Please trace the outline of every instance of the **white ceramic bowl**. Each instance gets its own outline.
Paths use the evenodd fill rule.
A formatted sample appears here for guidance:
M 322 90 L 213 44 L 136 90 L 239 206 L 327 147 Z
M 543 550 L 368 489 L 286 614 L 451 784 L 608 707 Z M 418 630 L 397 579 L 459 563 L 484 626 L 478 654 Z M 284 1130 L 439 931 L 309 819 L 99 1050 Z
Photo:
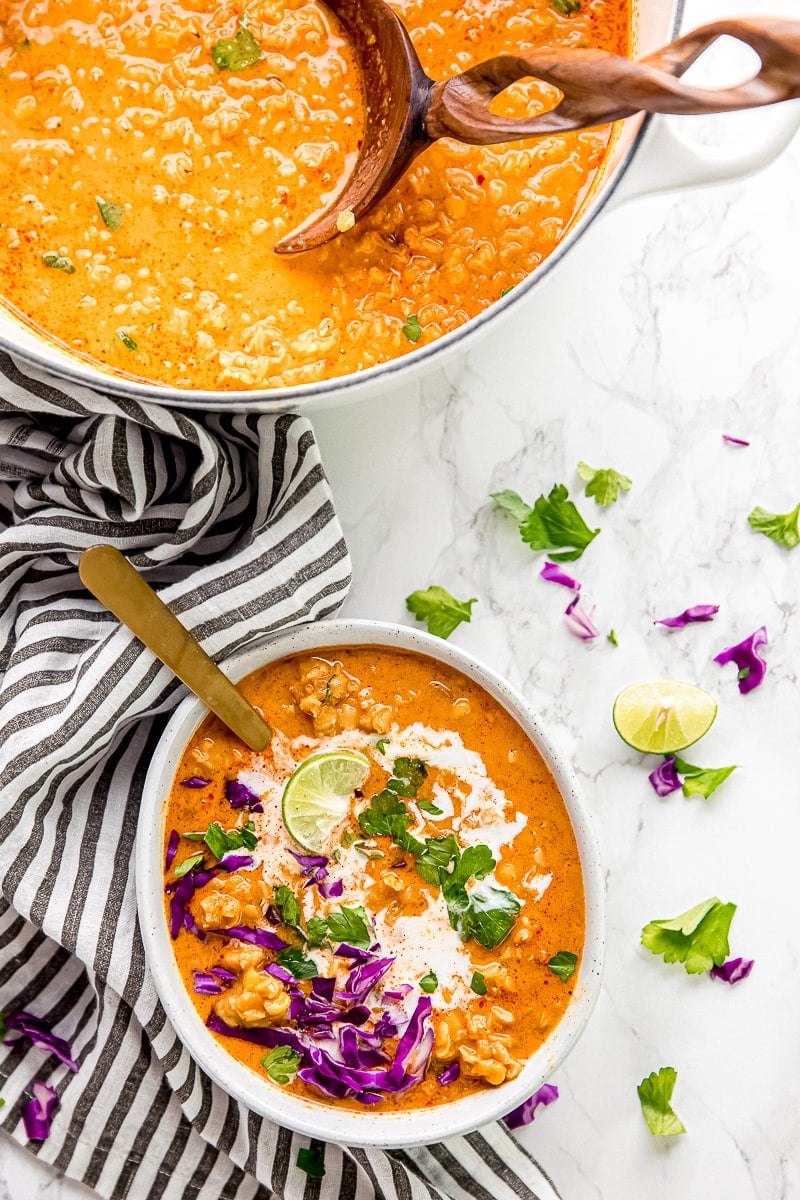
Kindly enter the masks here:
M 359 1112 L 304 1099 L 269 1082 L 228 1054 L 204 1026 L 178 973 L 164 912 L 163 893 L 163 859 L 165 803 L 184 746 L 207 711 L 193 696 L 181 702 L 157 746 L 145 783 L 138 827 L 136 862 L 138 908 L 145 951 L 159 997 L 176 1032 L 196 1062 L 220 1087 L 261 1115 L 304 1134 L 329 1141 L 395 1147 L 426 1143 L 474 1129 L 508 1112 L 537 1090 L 571 1049 L 585 1027 L 599 993 L 604 942 L 604 886 L 598 850 L 587 809 L 571 767 L 525 699 L 487 667 L 449 643 L 413 629 L 365 620 L 339 620 L 297 627 L 232 658 L 221 666 L 235 682 L 259 667 L 290 654 L 350 645 L 373 645 L 418 652 L 451 666 L 477 682 L 516 719 L 543 757 L 554 776 L 571 820 L 580 853 L 586 899 L 586 938 L 577 986 L 562 1020 L 514 1081 L 429 1110 L 381 1113 L 372 1108 Z

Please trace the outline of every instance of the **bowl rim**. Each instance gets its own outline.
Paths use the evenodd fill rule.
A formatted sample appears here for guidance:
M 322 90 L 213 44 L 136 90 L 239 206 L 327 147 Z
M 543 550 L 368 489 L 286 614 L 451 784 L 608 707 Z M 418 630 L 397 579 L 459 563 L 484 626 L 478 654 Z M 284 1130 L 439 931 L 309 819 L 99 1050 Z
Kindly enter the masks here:
M 259 1115 L 310 1137 L 362 1146 L 403 1147 L 429 1143 L 474 1130 L 512 1110 L 537 1090 L 572 1048 L 585 1028 L 599 996 L 605 940 L 605 895 L 603 871 L 591 815 L 568 758 L 527 700 L 499 675 L 469 653 L 445 641 L 409 627 L 369 620 L 345 618 L 299 625 L 258 642 L 218 664 L 235 681 L 273 661 L 295 653 L 330 650 L 340 646 L 376 646 L 420 653 L 455 668 L 479 684 L 516 719 L 543 757 L 555 779 L 574 830 L 581 862 L 586 906 L 586 933 L 577 988 L 553 1033 L 525 1065 L 517 1079 L 438 1107 L 378 1114 L 374 1109 L 354 1111 L 288 1093 L 230 1055 L 205 1027 L 178 972 L 163 906 L 163 840 L 166 800 L 184 745 L 208 710 L 192 695 L 179 704 L 158 742 L 144 783 L 137 832 L 135 864 L 138 915 L 146 960 L 157 993 L 177 1037 L 192 1058 L 223 1090 Z

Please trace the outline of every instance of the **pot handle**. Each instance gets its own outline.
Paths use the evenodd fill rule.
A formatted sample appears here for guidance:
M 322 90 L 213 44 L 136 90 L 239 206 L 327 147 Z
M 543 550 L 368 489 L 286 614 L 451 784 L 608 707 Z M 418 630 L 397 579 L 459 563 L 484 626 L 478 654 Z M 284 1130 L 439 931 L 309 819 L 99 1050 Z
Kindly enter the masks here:
M 689 140 L 677 131 L 675 123 L 660 115 L 654 115 L 648 121 L 633 163 L 611 195 L 605 211 L 612 211 L 631 200 L 639 197 L 744 178 L 759 171 L 771 163 L 789 144 L 800 127 L 800 100 L 785 103 L 763 118 L 764 128 L 752 143 L 729 148 L 709 146 Z

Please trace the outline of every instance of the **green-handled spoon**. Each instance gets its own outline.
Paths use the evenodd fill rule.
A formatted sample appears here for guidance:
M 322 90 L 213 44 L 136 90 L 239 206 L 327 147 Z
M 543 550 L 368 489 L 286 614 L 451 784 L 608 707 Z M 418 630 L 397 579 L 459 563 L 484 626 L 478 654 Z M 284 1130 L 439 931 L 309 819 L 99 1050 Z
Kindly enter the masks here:
M 235 734 L 252 750 L 261 751 L 270 743 L 272 732 L 264 719 L 214 663 L 193 636 L 163 602 L 140 574 L 120 552 L 110 545 L 98 545 L 84 552 L 79 561 L 79 575 L 86 588 L 111 612 L 214 713 Z

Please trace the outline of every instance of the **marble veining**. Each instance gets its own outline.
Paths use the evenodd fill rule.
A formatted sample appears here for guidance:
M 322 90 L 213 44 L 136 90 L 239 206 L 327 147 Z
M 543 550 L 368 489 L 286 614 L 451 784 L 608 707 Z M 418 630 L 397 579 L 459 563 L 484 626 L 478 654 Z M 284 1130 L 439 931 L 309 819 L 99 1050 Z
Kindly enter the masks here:
M 774 164 L 750 180 L 633 202 L 599 221 L 542 288 L 463 359 L 397 395 L 317 416 L 314 424 L 354 560 L 355 578 L 345 615 L 405 621 L 404 596 L 432 582 L 477 599 L 473 621 L 453 638 L 511 679 L 557 731 L 573 759 L 595 815 L 606 868 L 610 925 L 602 1000 L 581 1043 L 554 1076 L 562 1094 L 522 1136 L 568 1200 L 789 1200 L 800 1197 L 800 1032 L 794 999 L 800 991 L 794 888 L 800 809 L 794 757 L 800 713 L 798 687 L 800 548 L 791 553 L 749 530 L 745 518 L 755 504 L 785 512 L 800 500 L 800 284 L 800 215 L 797 204 L 800 140 Z M 655 797 L 647 782 L 649 763 L 620 743 L 609 720 L 613 696 L 633 679 L 663 676 L 690 679 L 717 694 L 719 720 L 691 757 L 705 765 L 740 764 L 740 770 L 709 800 Z M 574 640 L 562 622 L 567 593 L 538 579 L 542 559 L 523 546 L 510 521 L 487 504 L 490 491 L 512 486 L 531 499 L 560 480 L 577 496 L 579 459 L 629 473 L 634 489 L 607 511 L 584 499 L 579 507 L 602 532 L 575 567 L 603 636 L 614 627 L 620 646 Z M 713 893 L 740 905 L 732 929 L 733 952 L 757 959 L 751 978 L 732 988 L 667 966 L 638 947 L 639 929 L 650 918 L 674 915 Z M 0 1200 L 74 1200 L 90 1194 L 0 1139 Z M 679 1072 L 674 1104 L 689 1134 L 663 1142 L 648 1135 L 634 1089 L 643 1076 L 663 1064 Z M 740 697 L 733 670 L 711 663 L 715 652 L 767 624 L 769 669 L 763 687 Z M 727 12 L 796 11 L 796 2 L 696 0 L 687 7 L 686 28 Z M 716 621 L 671 633 L 652 622 L 700 601 L 720 604 Z M 747 449 L 725 445 L 723 432 L 750 439 Z

